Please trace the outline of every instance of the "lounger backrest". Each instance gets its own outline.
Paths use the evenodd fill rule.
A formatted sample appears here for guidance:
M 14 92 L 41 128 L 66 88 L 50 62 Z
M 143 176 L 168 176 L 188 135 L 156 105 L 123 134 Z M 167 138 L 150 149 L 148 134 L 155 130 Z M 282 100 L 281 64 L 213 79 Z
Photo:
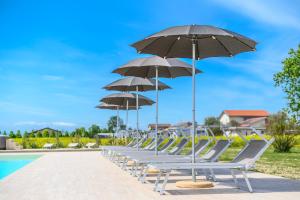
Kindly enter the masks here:
M 160 148 L 161 153 L 162 152 L 166 152 L 169 147 L 175 142 L 175 139 L 174 138 L 170 138 L 166 144 L 162 146 L 164 147 Z
M 168 154 L 172 155 L 176 155 L 180 154 L 180 153 L 187 144 L 188 142 L 187 138 L 183 138 L 179 143 L 168 152 Z
M 195 146 L 195 156 L 198 156 L 207 146 L 210 142 L 210 140 L 206 139 L 201 139 L 203 140 L 199 140 L 197 144 Z M 192 155 L 193 151 L 191 150 L 185 155 L 190 155 L 188 156 Z
M 229 147 L 232 142 L 229 140 L 218 140 L 214 146 L 204 155 L 201 158 L 209 161 L 213 161 L 212 162 L 217 160 L 225 150 Z
M 158 146 L 162 143 L 164 139 L 163 138 L 159 138 L 157 142 L 157 146 Z M 150 148 L 149 146 L 149 150 L 155 150 L 156 145 L 155 141 Z
M 137 146 L 141 147 L 143 143 L 147 140 L 147 138 L 143 138 L 139 140 L 137 139 L 138 142 L 132 147 L 137 147 Z
M 233 162 L 244 164 L 245 164 L 250 167 L 254 165 L 256 161 L 260 157 L 270 144 L 263 140 L 250 140 L 243 150 L 234 158 Z
M 148 145 L 144 147 L 145 150 L 149 150 L 149 149 L 155 142 L 155 138 L 152 138 L 148 144 Z
M 134 146 L 136 144 L 137 140 L 138 139 L 134 139 L 130 142 L 129 143 L 127 146 L 130 147 Z

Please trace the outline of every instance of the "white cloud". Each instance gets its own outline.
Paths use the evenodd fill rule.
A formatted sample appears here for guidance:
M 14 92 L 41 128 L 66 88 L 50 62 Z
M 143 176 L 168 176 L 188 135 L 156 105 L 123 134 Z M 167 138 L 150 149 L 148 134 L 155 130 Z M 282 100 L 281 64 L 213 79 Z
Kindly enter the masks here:
M 69 122 L 66 122 L 61 121 L 57 122 L 52 122 L 51 124 L 55 126 L 69 127 L 73 127 L 77 126 L 77 124 Z
M 53 81 L 63 80 L 64 78 L 62 76 L 48 75 L 43 75 L 42 77 L 44 80 Z
M 284 1 L 264 0 L 265 1 L 259 0 L 250 0 L 246 1 L 236 0 L 213 0 L 219 5 L 221 5 L 229 9 L 242 14 L 257 21 L 277 26 L 294 28 L 300 30 L 300 17 L 295 13 L 298 13 L 297 6 L 294 7 L 293 5 L 297 5 L 297 2 L 289 2 Z
M 68 127 L 73 127 L 77 126 L 77 124 L 69 122 L 60 121 L 52 122 L 48 122 L 32 121 L 22 121 L 14 123 L 15 126 L 51 126 Z

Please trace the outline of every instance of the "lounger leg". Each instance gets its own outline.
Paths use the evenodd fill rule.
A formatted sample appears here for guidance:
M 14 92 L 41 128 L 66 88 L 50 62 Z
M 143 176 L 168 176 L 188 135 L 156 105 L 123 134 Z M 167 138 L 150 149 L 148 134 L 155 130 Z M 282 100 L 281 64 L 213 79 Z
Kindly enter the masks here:
M 167 171 L 165 177 L 165 178 L 161 187 L 159 191 L 160 192 L 160 196 L 161 195 L 165 194 L 165 187 L 168 181 L 169 176 L 171 171 Z
M 144 172 L 143 173 L 140 181 L 143 183 L 145 183 L 145 182 L 147 175 L 149 167 L 147 165 L 144 169 Z
M 122 167 L 121 168 L 125 170 L 126 170 L 127 160 L 126 156 L 123 160 Z
M 138 176 L 138 180 L 140 181 L 143 174 L 144 169 L 144 165 L 141 165 L 140 172 Z
M 163 172 L 162 173 L 161 169 L 157 176 L 156 183 L 155 181 L 154 189 L 152 190 L 157 191 L 158 191 L 158 187 L 160 180 L 160 178 Z
M 252 194 L 253 190 L 251 186 L 250 182 L 247 175 L 246 171 L 242 171 L 242 173 L 243 175 L 249 190 L 249 192 L 251 192 Z
M 235 184 L 239 189 L 238 181 L 235 174 L 234 170 L 231 170 L 231 173 Z
M 209 169 L 211 177 L 211 178 L 215 183 L 216 181 L 216 179 L 213 169 Z

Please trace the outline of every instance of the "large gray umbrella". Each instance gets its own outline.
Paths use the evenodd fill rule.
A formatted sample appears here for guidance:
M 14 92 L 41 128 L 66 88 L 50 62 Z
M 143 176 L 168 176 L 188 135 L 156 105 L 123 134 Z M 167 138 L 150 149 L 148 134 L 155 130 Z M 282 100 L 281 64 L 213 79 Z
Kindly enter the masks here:
M 137 132 L 139 132 L 139 115 L 138 110 L 139 112 L 139 106 L 151 105 L 155 103 L 155 102 L 148 98 L 142 95 L 135 94 L 129 93 L 115 93 L 117 94 L 112 94 L 105 97 L 100 100 L 102 102 L 110 104 L 114 104 L 122 106 L 136 106 L 137 116 L 136 125 L 137 123 Z
M 175 78 L 181 76 L 192 76 L 192 66 L 186 63 L 174 58 L 165 59 L 161 57 L 157 56 L 152 56 L 154 57 L 138 58 L 133 60 L 124 65 L 121 66 L 113 71 L 113 73 L 117 73 L 126 76 L 133 76 L 147 78 L 151 78 L 155 77 L 156 83 L 156 135 L 155 133 L 156 145 L 158 140 L 158 96 L 159 82 L 158 77 Z M 158 153 L 157 144 L 154 151 L 157 156 Z M 197 68 L 196 73 L 201 73 Z
M 139 77 L 125 77 L 127 78 L 120 79 L 104 87 L 104 88 L 108 90 L 127 91 L 136 91 L 136 106 L 138 106 L 138 100 L 139 102 L 138 93 L 140 91 L 144 91 L 155 90 L 156 88 L 156 81 L 152 79 L 143 78 Z M 161 82 L 158 82 L 158 90 L 161 90 L 171 88 L 165 84 Z M 136 109 L 137 113 L 137 132 L 139 129 L 139 112 L 138 108 Z
M 117 110 L 117 128 L 119 131 L 119 110 L 126 110 L 126 129 L 128 126 L 128 110 L 133 110 L 137 108 L 134 106 L 121 106 L 113 104 L 102 103 L 99 105 L 95 106 L 95 108 L 102 109 Z
M 230 57 L 242 52 L 254 51 L 257 43 L 253 40 L 241 35 L 228 30 L 223 29 L 212 26 L 202 25 L 188 25 L 184 26 L 177 26 L 165 29 L 131 45 L 140 53 L 152 54 L 167 58 L 181 57 L 182 58 L 192 58 L 193 72 L 193 85 L 192 83 L 193 91 L 193 101 L 192 106 L 193 120 L 192 139 L 193 153 L 192 162 L 195 163 L 195 135 L 196 131 L 195 114 L 195 64 L 196 60 L 211 57 L 222 57 L 220 56 Z M 195 171 L 192 171 L 194 181 L 196 180 Z

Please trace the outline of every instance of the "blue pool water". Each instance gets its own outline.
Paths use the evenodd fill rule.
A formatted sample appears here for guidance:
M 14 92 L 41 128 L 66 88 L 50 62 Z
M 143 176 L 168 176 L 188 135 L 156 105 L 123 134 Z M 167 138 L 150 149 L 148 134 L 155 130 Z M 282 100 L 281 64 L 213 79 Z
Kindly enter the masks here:
M 23 167 L 34 160 L 40 157 L 42 155 L 0 155 L 0 180 L 12 173 Z

